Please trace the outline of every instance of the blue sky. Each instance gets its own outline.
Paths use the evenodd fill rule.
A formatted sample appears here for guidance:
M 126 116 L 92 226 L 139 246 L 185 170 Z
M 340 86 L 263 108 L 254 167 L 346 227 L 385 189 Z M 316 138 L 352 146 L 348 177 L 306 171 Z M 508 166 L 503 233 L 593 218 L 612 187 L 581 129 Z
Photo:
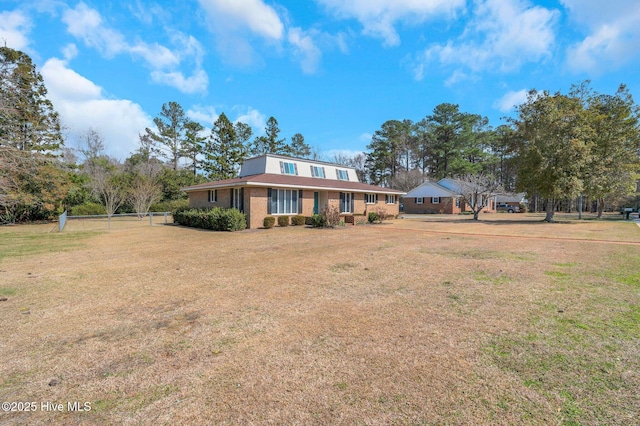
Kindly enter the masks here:
M 567 92 L 572 84 L 589 78 L 596 90 L 612 94 L 622 82 L 628 86 L 637 103 L 640 98 L 640 2 L 636 0 L 277 0 L 110 1 L 0 0 L 0 39 L 8 46 L 30 54 L 44 78 L 50 97 L 61 116 L 69 146 L 76 147 L 78 135 L 91 128 L 103 135 L 109 154 L 122 160 L 137 148 L 138 134 L 151 124 L 165 102 L 176 101 L 195 119 L 209 129 L 219 113 L 252 125 L 255 137 L 263 132 L 266 119 L 275 116 L 286 139 L 299 132 L 328 159 L 336 152 L 353 153 L 365 150 L 371 135 L 388 119 L 421 120 L 442 102 L 457 103 L 462 111 L 488 116 L 491 126 L 503 124 L 502 117 L 513 115 L 513 105 L 522 102 L 529 89 Z

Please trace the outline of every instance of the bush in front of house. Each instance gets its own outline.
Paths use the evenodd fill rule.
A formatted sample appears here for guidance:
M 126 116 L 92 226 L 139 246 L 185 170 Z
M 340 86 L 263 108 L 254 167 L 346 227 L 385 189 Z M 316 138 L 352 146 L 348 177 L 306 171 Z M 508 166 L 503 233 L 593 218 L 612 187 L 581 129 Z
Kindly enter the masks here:
M 186 209 L 188 210 L 179 209 L 173 212 L 174 223 L 186 226 L 217 231 L 236 231 L 246 229 L 246 216 L 237 209 L 225 209 L 216 207 L 212 209 Z
M 319 214 L 314 214 L 311 218 L 311 223 L 312 227 L 317 227 L 315 228 L 324 227 L 324 223 L 325 224 L 323 216 Z
M 378 222 L 378 213 L 374 211 L 372 211 L 368 213 L 368 222 L 371 223 L 375 223 L 377 220 Z
M 324 222 L 324 226 L 327 227 L 333 228 L 341 223 L 342 219 L 340 215 L 340 209 L 336 206 L 329 206 L 322 210 L 321 214 Z
M 277 221 L 279 226 L 281 227 L 285 227 L 289 225 L 289 220 L 290 220 L 289 216 L 278 216 Z
M 305 225 L 306 218 L 305 217 L 305 216 L 300 215 L 296 215 L 291 217 L 291 225 L 294 226 L 298 226 Z
M 263 226 L 265 229 L 269 229 L 274 227 L 276 220 L 276 218 L 272 216 L 268 216 L 264 218 L 263 222 Z

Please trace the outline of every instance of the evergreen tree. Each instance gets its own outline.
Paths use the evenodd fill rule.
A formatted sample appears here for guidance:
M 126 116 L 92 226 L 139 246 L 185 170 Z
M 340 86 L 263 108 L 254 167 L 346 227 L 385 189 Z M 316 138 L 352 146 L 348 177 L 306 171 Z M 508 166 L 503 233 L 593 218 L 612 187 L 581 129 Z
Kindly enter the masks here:
M 185 123 L 185 138 L 183 144 L 183 154 L 189 160 L 188 168 L 192 171 L 194 176 L 196 175 L 201 162 L 201 155 L 202 155 L 206 138 L 200 135 L 205 128 L 199 123 L 190 120 Z
M 596 93 L 587 88 L 588 94 L 586 101 L 588 124 L 591 128 L 593 137 L 589 145 L 590 151 L 588 161 L 583 172 L 586 193 L 596 199 L 598 203 L 598 219 L 601 215 L 608 197 L 623 197 L 634 192 L 636 185 L 637 174 L 640 169 L 640 140 L 639 111 L 626 87 L 621 85 L 615 95 L 609 95 Z
M 253 155 L 274 154 L 286 155 L 289 153 L 284 139 L 280 139 L 278 138 L 280 131 L 277 120 L 273 117 L 270 117 L 266 124 L 265 131 L 265 135 L 255 138 L 251 152 Z
M 171 101 L 167 104 L 163 104 L 160 114 L 153 121 L 157 129 L 157 133 L 147 127 L 146 132 L 156 144 L 161 157 L 166 160 L 173 170 L 178 170 L 180 158 L 184 156 L 185 149 L 186 129 L 186 125 L 189 121 L 184 112 L 183 108 L 176 102 Z
M 442 178 L 459 176 L 479 172 L 482 168 L 481 164 L 485 155 L 484 149 L 486 130 L 488 123 L 487 119 L 475 114 L 464 113 L 459 111 L 459 105 L 444 103 L 435 107 L 433 113 L 429 115 L 419 123 L 419 129 L 427 134 L 420 135 L 419 139 L 424 145 L 420 151 L 423 155 L 424 167 L 432 178 L 437 180 Z
M 47 92 L 43 79 L 28 55 L 20 51 L 3 46 L 0 49 L 0 146 L 13 147 L 22 151 L 55 154 L 64 144 L 58 115 L 51 102 L 46 96 Z
M 301 133 L 297 133 L 291 138 L 291 142 L 288 148 L 288 154 L 294 157 L 305 158 L 309 158 L 312 152 L 311 147 L 305 143 L 304 137 Z
M 588 124 L 586 114 L 580 99 L 559 93 L 553 94 L 533 90 L 528 94 L 526 102 L 517 107 L 518 117 L 512 121 L 518 133 L 519 146 L 517 190 L 526 191 L 530 194 L 536 194 L 547 199 L 546 216 L 545 220 L 550 222 L 554 221 L 554 212 L 560 200 L 575 197 L 583 190 L 582 175 L 589 161 L 589 142 L 593 137 L 591 128 Z
M 241 141 L 236 132 L 236 127 L 228 119 L 224 113 L 221 113 L 212 128 L 211 134 L 205 145 L 203 169 L 207 172 L 207 177 L 212 180 L 222 180 L 236 177 L 240 166 L 246 155 L 245 145 Z

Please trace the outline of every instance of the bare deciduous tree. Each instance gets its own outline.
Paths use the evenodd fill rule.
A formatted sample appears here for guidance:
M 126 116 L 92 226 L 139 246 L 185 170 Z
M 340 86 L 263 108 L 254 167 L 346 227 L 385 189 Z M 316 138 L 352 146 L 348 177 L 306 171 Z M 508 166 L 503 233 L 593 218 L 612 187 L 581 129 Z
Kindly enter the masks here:
M 482 173 L 476 174 L 468 174 L 463 176 L 457 180 L 459 187 L 457 192 L 461 195 L 466 205 L 470 207 L 473 213 L 473 219 L 477 221 L 479 213 L 488 205 L 491 199 L 499 192 L 501 187 L 499 183 L 493 176 Z
M 160 198 L 162 188 L 158 180 L 158 177 L 162 169 L 162 164 L 154 158 L 150 158 L 134 166 L 130 176 L 128 192 L 128 198 L 140 219 L 147 215 L 152 204 Z

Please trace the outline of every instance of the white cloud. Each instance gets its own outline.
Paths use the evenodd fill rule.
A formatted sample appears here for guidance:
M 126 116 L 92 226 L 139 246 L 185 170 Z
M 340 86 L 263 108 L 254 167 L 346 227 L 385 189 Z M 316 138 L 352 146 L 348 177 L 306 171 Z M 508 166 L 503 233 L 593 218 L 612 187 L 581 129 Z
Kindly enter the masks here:
M 465 0 L 433 0 L 429 1 L 419 0 L 396 0 L 392 1 L 384 0 L 315 0 L 332 12 L 339 18 L 348 19 L 353 18 L 358 20 L 362 25 L 364 34 L 383 39 L 385 46 L 394 46 L 400 44 L 400 38 L 395 28 L 398 23 L 409 24 L 420 24 L 435 16 L 455 17 L 457 13 L 465 7 Z
M 306 74 L 313 74 L 317 70 L 323 54 L 315 44 L 310 34 L 297 27 L 295 27 L 288 30 L 288 40 L 294 47 L 294 55 L 299 58 L 303 72 Z
M 268 39 L 278 40 L 282 39 L 284 32 L 284 26 L 277 13 L 272 7 L 267 5 L 261 0 L 199 0 L 200 3 L 207 12 L 209 17 L 225 30 L 234 30 L 244 27 L 248 29 L 253 33 Z
M 266 119 L 265 115 L 258 110 L 248 107 L 244 112 L 240 113 L 234 122 L 242 122 L 251 126 L 255 134 L 262 133 L 266 125 Z
M 219 115 L 216 111 L 215 108 L 210 106 L 194 105 L 193 107 L 187 110 L 186 115 L 191 119 L 202 124 L 206 128 L 211 128 L 214 122 L 218 119 Z
M 200 44 L 194 37 L 185 35 L 177 31 L 171 32 L 172 49 L 157 43 L 147 43 L 139 40 L 132 44 L 128 42 L 121 33 L 105 25 L 101 16 L 98 11 L 81 2 L 75 8 L 65 10 L 62 20 L 67 26 L 68 32 L 82 41 L 88 46 L 96 49 L 107 58 L 112 58 L 117 55 L 127 53 L 142 59 L 151 69 L 152 81 L 176 88 L 184 93 L 192 93 L 200 91 L 206 91 L 208 84 L 208 78 L 201 65 L 204 51 Z M 185 77 L 183 73 L 179 68 L 183 63 L 189 61 L 194 63 L 194 69 L 191 77 Z
M 238 66 L 246 67 L 261 61 L 255 50 L 255 37 L 259 38 L 268 43 L 280 43 L 284 36 L 284 25 L 275 9 L 265 4 L 263 0 L 199 0 L 200 5 L 205 10 L 210 29 L 214 36 L 216 47 L 219 53 L 226 61 Z
M 63 47 L 61 50 L 62 53 L 64 58 L 68 61 L 76 57 L 78 53 L 78 50 L 76 45 L 72 43 L 70 43 Z
M 519 105 L 523 103 L 527 100 L 528 91 L 525 89 L 517 91 L 509 91 L 501 98 L 494 103 L 493 106 L 503 113 L 513 110 L 514 106 Z
M 590 73 L 597 74 L 607 70 L 618 68 L 629 61 L 640 56 L 640 4 L 635 0 L 620 0 L 613 2 L 604 2 L 597 0 L 562 0 L 563 5 L 568 9 L 570 18 L 582 27 L 586 27 L 589 33 L 584 39 L 570 46 L 567 50 L 567 62 L 569 67 L 577 72 L 585 71 Z
M 525 62 L 536 62 L 550 56 L 555 40 L 555 27 L 560 15 L 557 10 L 551 10 L 538 6 L 531 6 L 523 0 L 486 0 L 476 3 L 473 18 L 458 41 L 449 41 L 445 44 L 435 44 L 421 54 L 413 68 L 415 78 L 420 79 L 424 77 L 424 69 L 436 59 L 441 65 L 466 68 L 474 72 L 493 70 L 507 72 L 519 69 Z M 456 80 L 454 75 L 452 82 Z
M 0 43 L 16 50 L 26 50 L 29 45 L 29 40 L 26 35 L 30 31 L 32 24 L 29 18 L 22 12 L 17 10 L 15 11 L 6 11 L 0 13 Z
M 186 77 L 180 72 L 172 71 L 174 72 L 153 71 L 151 74 L 152 81 L 172 87 L 176 88 L 183 93 L 192 94 L 202 92 L 208 85 L 208 75 L 201 69 L 196 69 L 191 77 Z
M 80 135 L 90 128 L 95 129 L 104 139 L 108 154 L 122 160 L 138 148 L 138 134 L 144 132 L 144 128 L 152 126 L 152 120 L 142 109 L 139 105 L 129 100 L 105 99 L 102 88 L 69 68 L 66 62 L 55 57 L 47 61 L 41 69 L 41 73 L 48 89 L 48 95 L 60 115 L 62 123 L 67 129 L 69 133 L 68 138 L 77 141 Z

